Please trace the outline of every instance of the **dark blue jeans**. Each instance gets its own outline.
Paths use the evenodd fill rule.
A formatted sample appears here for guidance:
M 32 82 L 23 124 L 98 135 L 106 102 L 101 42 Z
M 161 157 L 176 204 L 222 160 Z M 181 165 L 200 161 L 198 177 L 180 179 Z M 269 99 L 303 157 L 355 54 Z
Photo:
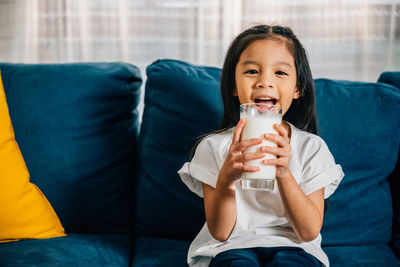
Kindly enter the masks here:
M 322 266 L 322 263 L 310 254 L 306 253 L 303 249 L 294 247 L 255 247 L 257 248 L 236 249 L 228 250 L 220 253 L 212 260 L 209 266 L 211 267 L 234 266 L 246 267 L 247 266 L 263 266 L 267 267 L 274 266 Z

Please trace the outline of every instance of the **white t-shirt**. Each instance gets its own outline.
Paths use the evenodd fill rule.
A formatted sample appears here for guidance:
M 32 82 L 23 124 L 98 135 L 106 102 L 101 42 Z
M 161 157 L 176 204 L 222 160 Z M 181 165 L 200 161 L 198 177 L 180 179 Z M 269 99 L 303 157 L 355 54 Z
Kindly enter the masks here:
M 301 247 L 308 253 L 314 256 L 326 266 L 329 266 L 329 260 L 321 248 L 321 235 L 309 242 L 300 242 L 285 215 L 285 210 L 277 187 L 272 191 L 242 190 L 239 179 L 235 183 L 235 190 L 237 214 L 236 224 L 228 240 L 222 243 L 211 236 L 206 223 L 190 246 L 188 254 L 188 266 L 207 266 L 218 253 L 228 250 L 238 248 L 263 247 L 277 247 L 282 246 Z M 306 195 L 323 188 L 325 193 L 325 198 L 329 197 L 336 189 L 344 175 L 341 166 L 336 164 L 326 144 L 320 137 L 298 129 L 291 124 L 291 139 L 292 153 L 289 168 L 300 187 Z M 233 137 L 234 127 L 227 131 L 209 136 L 202 140 L 198 146 L 191 162 L 186 162 L 178 172 L 182 180 L 188 188 L 199 196 L 203 198 L 202 183 L 208 184 L 215 189 L 219 172 L 224 162 Z

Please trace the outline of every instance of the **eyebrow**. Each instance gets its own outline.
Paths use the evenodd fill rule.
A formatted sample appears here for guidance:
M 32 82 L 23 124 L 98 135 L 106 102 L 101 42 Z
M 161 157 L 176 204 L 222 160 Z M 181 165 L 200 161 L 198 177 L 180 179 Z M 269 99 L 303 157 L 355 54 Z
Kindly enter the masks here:
M 256 65 L 260 64 L 256 61 L 252 60 L 248 60 L 244 61 L 241 65 L 247 65 L 254 64 Z
M 258 62 L 254 60 L 248 60 L 244 61 L 241 65 L 248 65 L 252 64 L 259 65 L 259 62 Z M 277 62 L 273 65 L 282 65 L 286 66 L 290 68 L 292 68 L 292 65 L 289 63 L 285 61 L 281 61 Z
M 286 66 L 290 68 L 292 68 L 292 65 L 289 63 L 284 61 L 280 61 L 275 64 L 276 65 L 282 65 Z

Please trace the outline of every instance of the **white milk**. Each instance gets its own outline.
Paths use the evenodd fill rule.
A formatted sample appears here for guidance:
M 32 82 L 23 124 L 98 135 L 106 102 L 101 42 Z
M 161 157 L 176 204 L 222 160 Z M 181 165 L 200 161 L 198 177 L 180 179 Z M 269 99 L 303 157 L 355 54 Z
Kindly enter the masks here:
M 281 124 L 281 115 L 271 112 L 267 112 L 271 114 L 266 115 L 246 116 L 247 115 L 241 116 L 246 119 L 246 123 L 242 133 L 241 139 L 244 140 L 254 138 L 260 138 L 263 140 L 261 144 L 254 146 L 249 147 L 246 151 L 252 153 L 256 152 L 260 152 L 260 146 L 270 146 L 277 147 L 277 144 L 274 142 L 266 140 L 264 137 L 265 134 L 270 133 L 279 134 L 274 127 L 274 124 Z M 245 188 L 243 181 L 247 179 L 252 180 L 257 179 L 262 179 L 271 180 L 268 182 L 272 182 L 272 189 L 271 185 L 265 186 L 269 188 L 263 190 L 273 190 L 276 173 L 276 165 L 265 165 L 261 162 L 266 159 L 276 158 L 276 156 L 272 154 L 267 153 L 264 158 L 260 159 L 252 160 L 244 163 L 247 165 L 259 166 L 260 170 L 257 172 L 244 172 L 241 177 L 242 179 L 242 186 Z M 259 187 L 265 187 L 263 184 Z M 249 184 L 249 187 L 253 187 L 253 186 Z M 266 184 L 271 184 L 267 182 Z

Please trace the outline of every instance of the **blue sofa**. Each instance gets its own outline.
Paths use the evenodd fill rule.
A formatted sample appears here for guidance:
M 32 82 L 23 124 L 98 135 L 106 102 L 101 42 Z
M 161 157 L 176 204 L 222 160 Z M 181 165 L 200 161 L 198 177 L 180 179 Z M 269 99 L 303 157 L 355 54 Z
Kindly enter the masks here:
M 199 231 L 205 221 L 202 199 L 190 192 L 180 180 L 177 171 L 190 156 L 190 151 L 200 136 L 217 128 L 222 114 L 221 98 L 219 92 L 220 69 L 173 60 L 159 60 L 148 66 L 145 90 L 145 106 L 141 124 L 139 120 L 137 108 L 142 80 L 138 68 L 128 63 L 22 64 L 1 63 L 0 67 L 15 134 L 33 181 L 41 189 L 57 213 L 67 233 L 66 237 L 37 240 L 27 240 L 0 244 L 0 266 L 186 266 L 187 251 L 191 241 Z M 337 162 L 343 166 L 345 177 L 327 207 L 322 231 L 323 247 L 329 258 L 332 266 L 400 266 L 400 174 L 399 170 L 400 126 L 400 72 L 386 72 L 381 75 L 377 83 L 371 83 L 322 79 L 315 79 L 320 134 L 327 143 Z

